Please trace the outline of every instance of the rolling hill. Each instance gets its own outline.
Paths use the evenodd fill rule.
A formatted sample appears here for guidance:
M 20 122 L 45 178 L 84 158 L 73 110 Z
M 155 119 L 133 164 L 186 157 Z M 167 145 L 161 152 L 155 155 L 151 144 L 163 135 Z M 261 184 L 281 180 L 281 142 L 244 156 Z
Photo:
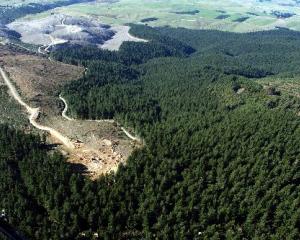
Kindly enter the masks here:
M 102 142 L 111 148 L 108 156 L 112 159 L 124 141 L 133 149 L 127 159 L 118 163 L 116 170 L 92 178 L 79 171 L 82 167 L 82 162 L 70 162 L 64 151 L 52 145 L 44 135 L 22 130 L 22 121 L 13 124 L 6 118 L 0 118 L 0 207 L 6 209 L 9 223 L 30 239 L 175 239 L 257 239 L 276 240 L 287 239 L 298 240 L 300 235 L 300 69 L 300 36 L 298 18 L 298 1 L 253 1 L 156 0 L 121 0 L 112 2 L 100 1 L 64 6 L 40 13 L 28 15 L 17 21 L 40 21 L 53 15 L 66 13 L 75 18 L 88 18 L 116 26 L 127 24 L 126 36 L 133 36 L 141 41 L 125 41 L 118 50 L 111 51 L 87 44 L 76 46 L 70 45 L 54 49 L 49 53 L 27 52 L 20 54 L 34 61 L 20 63 L 19 57 L 11 57 L 4 51 L 0 65 L 9 72 L 17 88 L 29 101 L 42 108 L 46 100 L 63 99 L 64 111 L 60 103 L 40 116 L 40 122 L 49 115 L 60 114 L 63 119 L 58 126 L 61 130 L 68 125 L 73 131 L 69 134 L 92 140 L 99 151 L 102 145 L 96 139 L 106 137 Z M 52 78 L 45 68 L 36 68 L 43 62 L 47 65 L 69 69 L 67 82 L 61 74 L 55 78 L 55 93 L 30 100 L 19 83 L 25 79 L 19 73 L 17 78 L 12 74 L 19 69 L 30 70 L 36 74 L 47 74 L 38 80 L 37 89 L 45 95 Z M 141 142 L 136 148 L 133 141 L 129 141 L 121 130 L 127 128 Z M 12 41 L 0 49 L 13 48 L 16 53 L 22 52 Z M 7 88 L 2 85 L 2 99 L 8 102 Z M 12 116 L 22 115 L 21 110 L 10 104 L 15 111 Z M 104 159 L 92 157 L 92 163 L 102 162 Z M 86 69 L 82 75 L 74 74 L 81 69 Z M 82 145 L 81 138 L 73 144 Z M 88 124 L 92 128 L 83 134 Z M 105 134 L 112 131 L 111 139 Z

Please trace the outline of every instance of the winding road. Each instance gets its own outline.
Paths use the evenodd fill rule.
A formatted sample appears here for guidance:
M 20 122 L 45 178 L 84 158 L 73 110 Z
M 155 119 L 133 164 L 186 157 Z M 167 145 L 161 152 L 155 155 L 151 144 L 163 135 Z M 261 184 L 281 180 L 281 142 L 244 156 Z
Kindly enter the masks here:
M 40 130 L 48 132 L 55 138 L 68 148 L 74 150 L 75 146 L 69 138 L 65 136 L 61 133 L 54 129 L 50 127 L 41 125 L 37 121 L 38 115 L 39 117 L 40 109 L 38 108 L 34 108 L 30 107 L 27 103 L 25 103 L 17 91 L 15 87 L 1 66 L 0 69 L 0 74 L 12 95 L 17 102 L 26 109 L 29 114 L 28 118 L 30 122 L 31 125 Z M 63 102 L 65 106 L 63 111 L 62 112 L 62 117 L 67 120 L 69 121 L 73 121 L 76 119 L 73 119 L 67 116 L 68 106 L 68 105 L 65 99 L 60 95 L 59 97 Z M 132 140 L 136 141 L 140 141 L 140 139 L 139 138 L 134 136 L 127 131 L 124 127 L 121 127 L 121 129 L 125 134 L 126 136 Z M 87 120 L 85 121 L 104 122 L 109 122 L 113 123 L 115 121 L 113 120 Z
M 68 110 L 68 105 L 65 99 L 60 95 L 59 97 L 60 99 L 64 104 L 64 106 L 65 106 L 63 111 L 62 112 L 62 117 L 69 121 L 73 121 L 75 120 L 67 116 L 67 114 L 66 114 Z
M 62 112 L 62 117 L 69 121 L 73 121 L 76 120 L 67 116 L 68 106 L 67 101 L 60 95 L 59 97 L 64 104 L 65 106 L 63 111 Z M 134 141 L 138 141 L 139 142 L 141 141 L 140 138 L 136 137 L 131 134 L 123 127 L 121 127 L 121 129 L 125 134 L 127 137 Z M 100 120 L 86 120 L 84 121 L 97 122 L 109 122 L 111 123 L 116 122 L 112 119 L 104 119 Z
M 38 53 L 45 55 L 50 52 L 49 49 L 53 46 L 59 44 L 65 43 L 68 41 L 61 39 L 55 38 L 49 34 L 47 34 L 51 42 L 47 45 L 40 46 L 38 49 Z M 59 26 L 65 26 L 65 23 L 64 23 L 66 19 L 64 17 L 61 22 L 61 25 L 56 25 Z M 42 48 L 44 48 L 44 53 L 42 49 Z
M 132 140 L 140 142 L 141 141 L 140 138 L 136 137 L 131 134 L 123 127 L 121 127 L 122 131 L 124 132 L 127 137 L 128 137 Z
M 15 87 L 7 75 L 4 71 L 2 67 L 0 67 L 0 73 L 11 93 L 15 100 L 26 109 L 29 114 L 29 120 L 31 124 L 32 125 L 36 128 L 43 131 L 49 132 L 52 136 L 58 140 L 69 149 L 74 149 L 75 147 L 74 145 L 69 138 L 66 137 L 56 130 L 47 126 L 40 125 L 37 121 L 37 119 L 40 113 L 39 108 L 33 108 L 31 107 L 23 101 L 21 97 L 18 93 Z

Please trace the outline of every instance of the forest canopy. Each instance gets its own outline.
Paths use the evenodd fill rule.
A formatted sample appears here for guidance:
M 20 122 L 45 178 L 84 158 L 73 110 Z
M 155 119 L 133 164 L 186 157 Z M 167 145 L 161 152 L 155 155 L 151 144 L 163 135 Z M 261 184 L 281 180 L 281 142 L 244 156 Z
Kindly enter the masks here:
M 0 126 L 0 162 L 3 173 L 0 177 L 0 205 L 8 210 L 11 223 L 32 239 L 92 239 L 97 232 L 99 239 L 298 239 L 300 234 L 300 187 L 299 182 L 300 164 L 298 160 L 300 156 L 299 99 L 294 96 L 279 93 L 276 89 L 267 91 L 258 79 L 266 78 L 298 78 L 300 58 L 300 33 L 284 30 L 242 34 L 213 31 L 161 28 L 133 25 L 132 34 L 151 41 L 147 43 L 124 43 L 119 52 L 110 52 L 90 47 L 66 48 L 52 53 L 52 57 L 60 61 L 84 66 L 89 69 L 84 77 L 66 86 L 63 90 L 73 116 L 85 119 L 114 118 L 131 129 L 145 140 L 145 146 L 132 154 L 125 166 L 121 166 L 116 174 L 107 175 L 93 182 L 74 172 L 59 154 L 46 154 L 45 143 L 38 137 L 21 133 L 6 126 Z

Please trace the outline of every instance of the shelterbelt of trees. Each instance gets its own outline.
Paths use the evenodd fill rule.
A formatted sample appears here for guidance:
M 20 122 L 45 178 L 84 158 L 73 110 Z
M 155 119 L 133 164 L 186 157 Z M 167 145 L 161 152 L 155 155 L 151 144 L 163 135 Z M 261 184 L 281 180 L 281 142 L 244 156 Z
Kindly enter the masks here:
M 114 118 L 131 128 L 145 139 L 145 146 L 132 154 L 125 166 L 121 166 L 116 174 L 104 176 L 93 182 L 73 172 L 59 154 L 47 154 L 43 142 L 36 137 L 24 134 L 4 126 L 0 126 L 0 162 L 2 171 L 0 185 L 0 206 L 8 211 L 11 223 L 32 239 L 94 239 L 97 232 L 99 239 L 299 239 L 300 213 L 300 121 L 297 115 L 300 105 L 300 99 L 275 91 L 267 91 L 256 80 L 266 76 L 297 78 L 299 74 L 300 48 L 300 33 L 284 30 L 244 34 L 164 28 L 153 29 L 143 26 L 132 26 L 132 34 L 149 40 L 149 43 L 125 43 L 119 52 L 109 52 L 89 47 L 64 49 L 53 53 L 52 57 L 58 60 L 87 67 L 88 71 L 83 78 L 68 85 L 63 91 L 69 103 L 72 115 L 81 118 Z

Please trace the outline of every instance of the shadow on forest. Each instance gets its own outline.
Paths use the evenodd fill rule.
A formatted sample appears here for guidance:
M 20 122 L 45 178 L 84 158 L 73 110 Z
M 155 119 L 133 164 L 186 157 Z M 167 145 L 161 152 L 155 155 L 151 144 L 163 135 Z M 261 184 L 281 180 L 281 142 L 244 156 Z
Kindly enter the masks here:
M 40 148 L 43 149 L 50 151 L 50 150 L 54 150 L 58 147 L 62 145 L 63 144 L 57 144 L 59 143 L 52 144 L 44 143 L 40 145 Z
M 88 169 L 85 165 L 76 163 L 69 163 L 70 168 L 74 171 L 79 173 L 83 173 L 81 174 L 86 173 L 84 174 L 89 173 Z

